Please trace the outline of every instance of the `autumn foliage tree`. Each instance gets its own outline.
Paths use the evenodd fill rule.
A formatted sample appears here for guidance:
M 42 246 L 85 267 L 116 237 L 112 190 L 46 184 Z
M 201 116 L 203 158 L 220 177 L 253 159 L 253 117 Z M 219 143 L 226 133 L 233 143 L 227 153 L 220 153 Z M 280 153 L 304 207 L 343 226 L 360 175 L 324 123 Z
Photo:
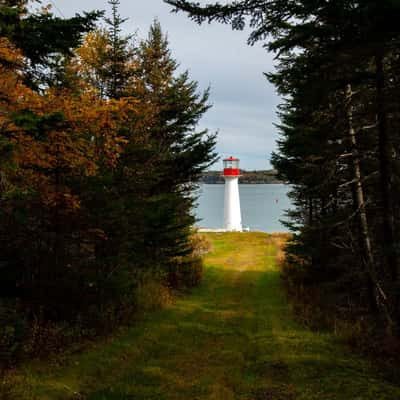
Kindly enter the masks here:
M 47 8 L 40 14 L 29 14 L 25 2 L 7 2 L 0 12 L 0 248 L 0 318 L 8 328 L 0 332 L 0 358 L 4 346 L 17 350 L 17 327 L 34 320 L 44 324 L 63 321 L 99 331 L 112 328 L 118 322 L 129 318 L 135 307 L 135 291 L 144 276 L 175 287 L 195 284 L 200 275 L 200 260 L 192 256 L 191 227 L 194 221 L 192 214 L 192 189 L 201 172 L 214 160 L 215 136 L 196 131 L 196 125 L 207 108 L 207 93 L 198 94 L 196 83 L 189 80 L 187 73 L 179 75 L 158 22 L 151 28 L 150 35 L 135 51 L 129 38 L 120 37 L 123 20 L 118 15 L 118 1 L 112 1 L 113 15 L 108 22 L 110 29 L 94 28 L 95 12 L 69 20 L 54 18 Z M 42 40 L 58 27 L 59 31 L 43 48 Z M 30 45 L 22 39 L 27 31 L 35 38 Z M 4 320 L 10 307 L 16 316 L 14 321 Z M 46 77 L 40 75 L 46 69 Z

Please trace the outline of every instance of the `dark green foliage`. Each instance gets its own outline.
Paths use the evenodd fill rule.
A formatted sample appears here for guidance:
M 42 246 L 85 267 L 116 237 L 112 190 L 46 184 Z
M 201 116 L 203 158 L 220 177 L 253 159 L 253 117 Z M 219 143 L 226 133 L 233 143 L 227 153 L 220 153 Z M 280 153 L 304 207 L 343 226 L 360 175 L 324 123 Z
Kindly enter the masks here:
M 400 88 L 398 80 L 400 30 L 397 21 L 400 14 L 400 4 L 393 1 L 287 1 L 264 0 L 242 1 L 204 6 L 184 0 L 165 0 L 177 10 L 184 10 L 195 22 L 214 21 L 231 24 L 234 29 L 242 29 L 247 22 L 252 28 L 248 43 L 265 40 L 265 47 L 277 53 L 277 71 L 266 75 L 284 98 L 279 113 L 281 121 L 278 127 L 281 134 L 278 153 L 273 156 L 273 163 L 282 179 L 293 185 L 292 196 L 295 207 L 289 214 L 288 226 L 295 232 L 294 241 L 288 249 L 288 261 L 294 267 L 288 269 L 288 279 L 307 293 L 319 293 L 318 300 L 322 308 L 344 317 L 372 316 L 377 328 L 398 334 L 400 325 L 399 273 L 400 269 L 399 236 L 400 210 L 398 204 L 400 189 L 398 128 L 400 123 L 398 96 Z M 314 296 L 303 296 L 307 301 Z
M 0 37 L 6 37 L 19 49 L 28 60 L 25 75 L 25 81 L 35 88 L 40 88 L 44 86 L 55 84 L 54 79 L 62 65 L 62 58 L 72 56 L 72 50 L 79 45 L 84 34 L 94 29 L 96 20 L 104 13 L 97 11 L 86 13 L 82 16 L 78 14 L 74 17 L 67 19 L 59 18 L 50 13 L 30 14 L 26 8 L 28 1 L 1 0 L 0 5 Z
M 17 355 L 20 350 L 21 343 L 26 333 L 26 329 L 27 323 L 23 316 L 17 312 L 16 307 L 15 300 L 9 300 L 1 299 L 0 304 L 0 322 L 1 326 L 0 335 L 0 368 L 5 365 L 6 365 Z
M 109 47 L 106 58 L 108 62 L 108 69 L 105 73 L 105 78 L 108 83 L 106 91 L 106 95 L 111 98 L 119 98 L 126 95 L 126 87 L 129 83 L 129 81 L 133 74 L 132 68 L 129 64 L 133 57 L 133 51 L 128 42 L 133 38 L 131 36 L 123 37 L 121 34 L 121 30 L 122 24 L 128 19 L 124 19 L 118 14 L 119 0 L 110 0 L 109 3 L 112 8 L 112 18 L 106 18 L 105 20 L 109 28 Z
M 188 233 L 195 219 L 191 214 L 193 203 L 192 192 L 203 171 L 216 160 L 212 150 L 215 144 L 215 135 L 207 136 L 207 132 L 195 132 L 195 128 L 200 118 L 208 109 L 208 91 L 200 95 L 197 91 L 197 83 L 189 81 L 187 73 L 176 75 L 177 63 L 171 57 L 167 41 L 162 33 L 159 23 L 155 22 L 151 28 L 148 39 L 142 42 L 137 53 L 138 67 L 136 71 L 137 83 L 133 90 L 133 96 L 147 103 L 152 104 L 155 114 L 151 124 L 149 139 L 150 148 L 147 158 L 154 160 L 151 165 L 153 177 L 152 185 L 149 189 L 151 196 L 150 207 L 144 216 L 145 246 L 151 248 L 157 247 L 157 257 L 167 262 L 173 256 L 185 255 L 191 251 L 188 241 Z
M 137 294 L 149 287 L 168 297 L 168 290 L 195 286 L 201 278 L 202 265 L 191 239 L 193 221 L 193 189 L 204 170 L 215 161 L 215 136 L 195 130 L 198 121 L 208 109 L 208 91 L 199 94 L 196 82 L 190 81 L 188 74 L 177 74 L 177 62 L 172 58 L 158 22 L 152 26 L 148 39 L 134 52 L 127 37 L 121 37 L 121 25 L 124 21 L 118 14 L 118 0 L 112 0 L 113 14 L 101 57 L 110 67 L 103 76 L 105 91 L 98 94 L 69 58 L 84 32 L 92 29 L 97 12 L 66 20 L 55 18 L 50 14 L 31 15 L 25 11 L 25 2 L 7 4 L 0 11 L 0 37 L 5 34 L 10 41 L 4 41 L 6 59 L 17 60 L 14 64 L 0 61 L 1 75 L 14 80 L 15 95 L 6 85 L 0 87 L 5 98 L 0 120 L 0 305 L 7 304 L 7 314 L 0 312 L 0 357 L 3 349 L 10 359 L 32 353 L 43 355 L 58 351 L 76 339 L 111 331 L 117 324 L 129 322 L 140 301 Z M 38 89 L 33 91 L 24 85 L 23 80 Z M 51 79 L 44 79 L 36 72 L 45 72 Z M 15 51 L 14 47 L 22 49 L 22 57 Z M 25 42 L 28 31 L 33 39 Z M 53 69 L 55 59 L 61 62 Z
M 201 257 L 188 256 L 176 261 L 176 262 L 170 266 L 170 270 L 167 276 L 168 283 L 171 287 L 179 289 L 184 288 L 192 288 L 198 286 L 202 279 L 203 275 L 203 261 Z
M 195 127 L 202 114 L 210 107 L 206 104 L 209 93 L 197 94 L 197 84 L 189 81 L 187 74 L 175 76 L 177 65 L 171 56 L 159 24 L 155 23 L 151 29 L 148 40 L 142 42 L 133 60 L 133 64 L 137 65 L 132 86 L 124 88 L 125 96 L 130 96 L 145 104 L 149 104 L 153 112 L 149 124 L 122 127 L 121 132 L 128 142 L 126 150 L 121 156 L 117 168 L 112 175 L 108 172 L 102 177 L 103 183 L 96 178 L 93 183 L 93 198 L 89 200 L 88 208 L 96 207 L 100 213 L 94 219 L 102 221 L 100 226 L 107 238 L 107 242 L 99 246 L 99 254 L 103 260 L 108 260 L 112 265 L 133 258 L 136 268 L 158 267 L 167 275 L 173 273 L 175 268 L 182 270 L 182 262 L 177 262 L 176 257 L 184 257 L 191 253 L 190 234 L 194 218 L 191 213 L 193 202 L 192 193 L 199 176 L 216 158 L 212 150 L 215 143 L 215 136 L 206 136 L 206 132 L 195 132 Z M 143 137 L 144 141 L 136 144 L 137 137 Z M 97 190 L 106 187 L 105 193 Z M 189 268 L 190 263 L 184 265 Z

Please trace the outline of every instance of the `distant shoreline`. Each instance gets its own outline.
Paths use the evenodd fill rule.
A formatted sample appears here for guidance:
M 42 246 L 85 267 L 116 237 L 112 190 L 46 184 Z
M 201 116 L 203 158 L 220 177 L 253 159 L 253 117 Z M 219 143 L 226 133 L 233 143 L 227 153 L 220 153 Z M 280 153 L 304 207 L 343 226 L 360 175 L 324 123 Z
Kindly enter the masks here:
M 239 184 L 285 184 L 282 180 L 278 179 L 278 175 L 276 170 L 273 169 L 269 170 L 255 170 L 251 171 L 241 170 L 241 175 L 239 179 Z M 206 171 L 202 176 L 199 182 L 206 184 L 224 184 L 224 179 L 222 176 L 222 171 Z
M 269 184 L 273 185 L 272 184 L 286 185 L 287 183 L 282 181 L 268 182 L 240 182 L 240 179 L 239 181 L 239 185 L 250 185 L 265 184 L 269 185 Z M 216 182 L 214 183 L 199 181 L 200 184 L 213 185 L 223 185 L 225 184 L 224 181 L 220 182 Z

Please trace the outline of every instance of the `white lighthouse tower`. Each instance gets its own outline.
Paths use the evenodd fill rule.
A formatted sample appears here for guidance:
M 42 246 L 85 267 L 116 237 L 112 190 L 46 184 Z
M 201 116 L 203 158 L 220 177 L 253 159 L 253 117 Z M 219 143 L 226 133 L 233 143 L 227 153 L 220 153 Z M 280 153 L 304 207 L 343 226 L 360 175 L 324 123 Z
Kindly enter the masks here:
M 238 181 L 240 173 L 239 166 L 239 159 L 232 156 L 223 160 L 223 168 L 224 166 L 223 176 L 225 180 L 224 215 L 224 229 L 228 231 L 242 231 L 241 213 Z

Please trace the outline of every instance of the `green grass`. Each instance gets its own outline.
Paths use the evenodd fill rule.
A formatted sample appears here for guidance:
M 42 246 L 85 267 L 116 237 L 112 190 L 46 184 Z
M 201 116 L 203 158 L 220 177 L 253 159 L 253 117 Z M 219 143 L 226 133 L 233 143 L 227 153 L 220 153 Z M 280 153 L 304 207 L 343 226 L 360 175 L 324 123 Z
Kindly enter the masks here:
M 395 400 L 400 399 L 400 388 L 384 380 L 366 360 L 354 355 L 333 336 L 327 333 L 312 332 L 294 322 L 281 287 L 276 260 L 279 255 L 282 237 L 258 233 L 208 233 L 214 249 L 206 258 L 206 271 L 203 283 L 188 296 L 178 300 L 164 310 L 151 314 L 131 328 L 106 341 L 101 341 L 81 354 L 69 355 L 64 365 L 29 363 L 8 378 L 18 386 L 15 399 L 71 399 L 104 400 L 142 399 L 223 400 L 239 399 L 244 400 L 353 400 Z

